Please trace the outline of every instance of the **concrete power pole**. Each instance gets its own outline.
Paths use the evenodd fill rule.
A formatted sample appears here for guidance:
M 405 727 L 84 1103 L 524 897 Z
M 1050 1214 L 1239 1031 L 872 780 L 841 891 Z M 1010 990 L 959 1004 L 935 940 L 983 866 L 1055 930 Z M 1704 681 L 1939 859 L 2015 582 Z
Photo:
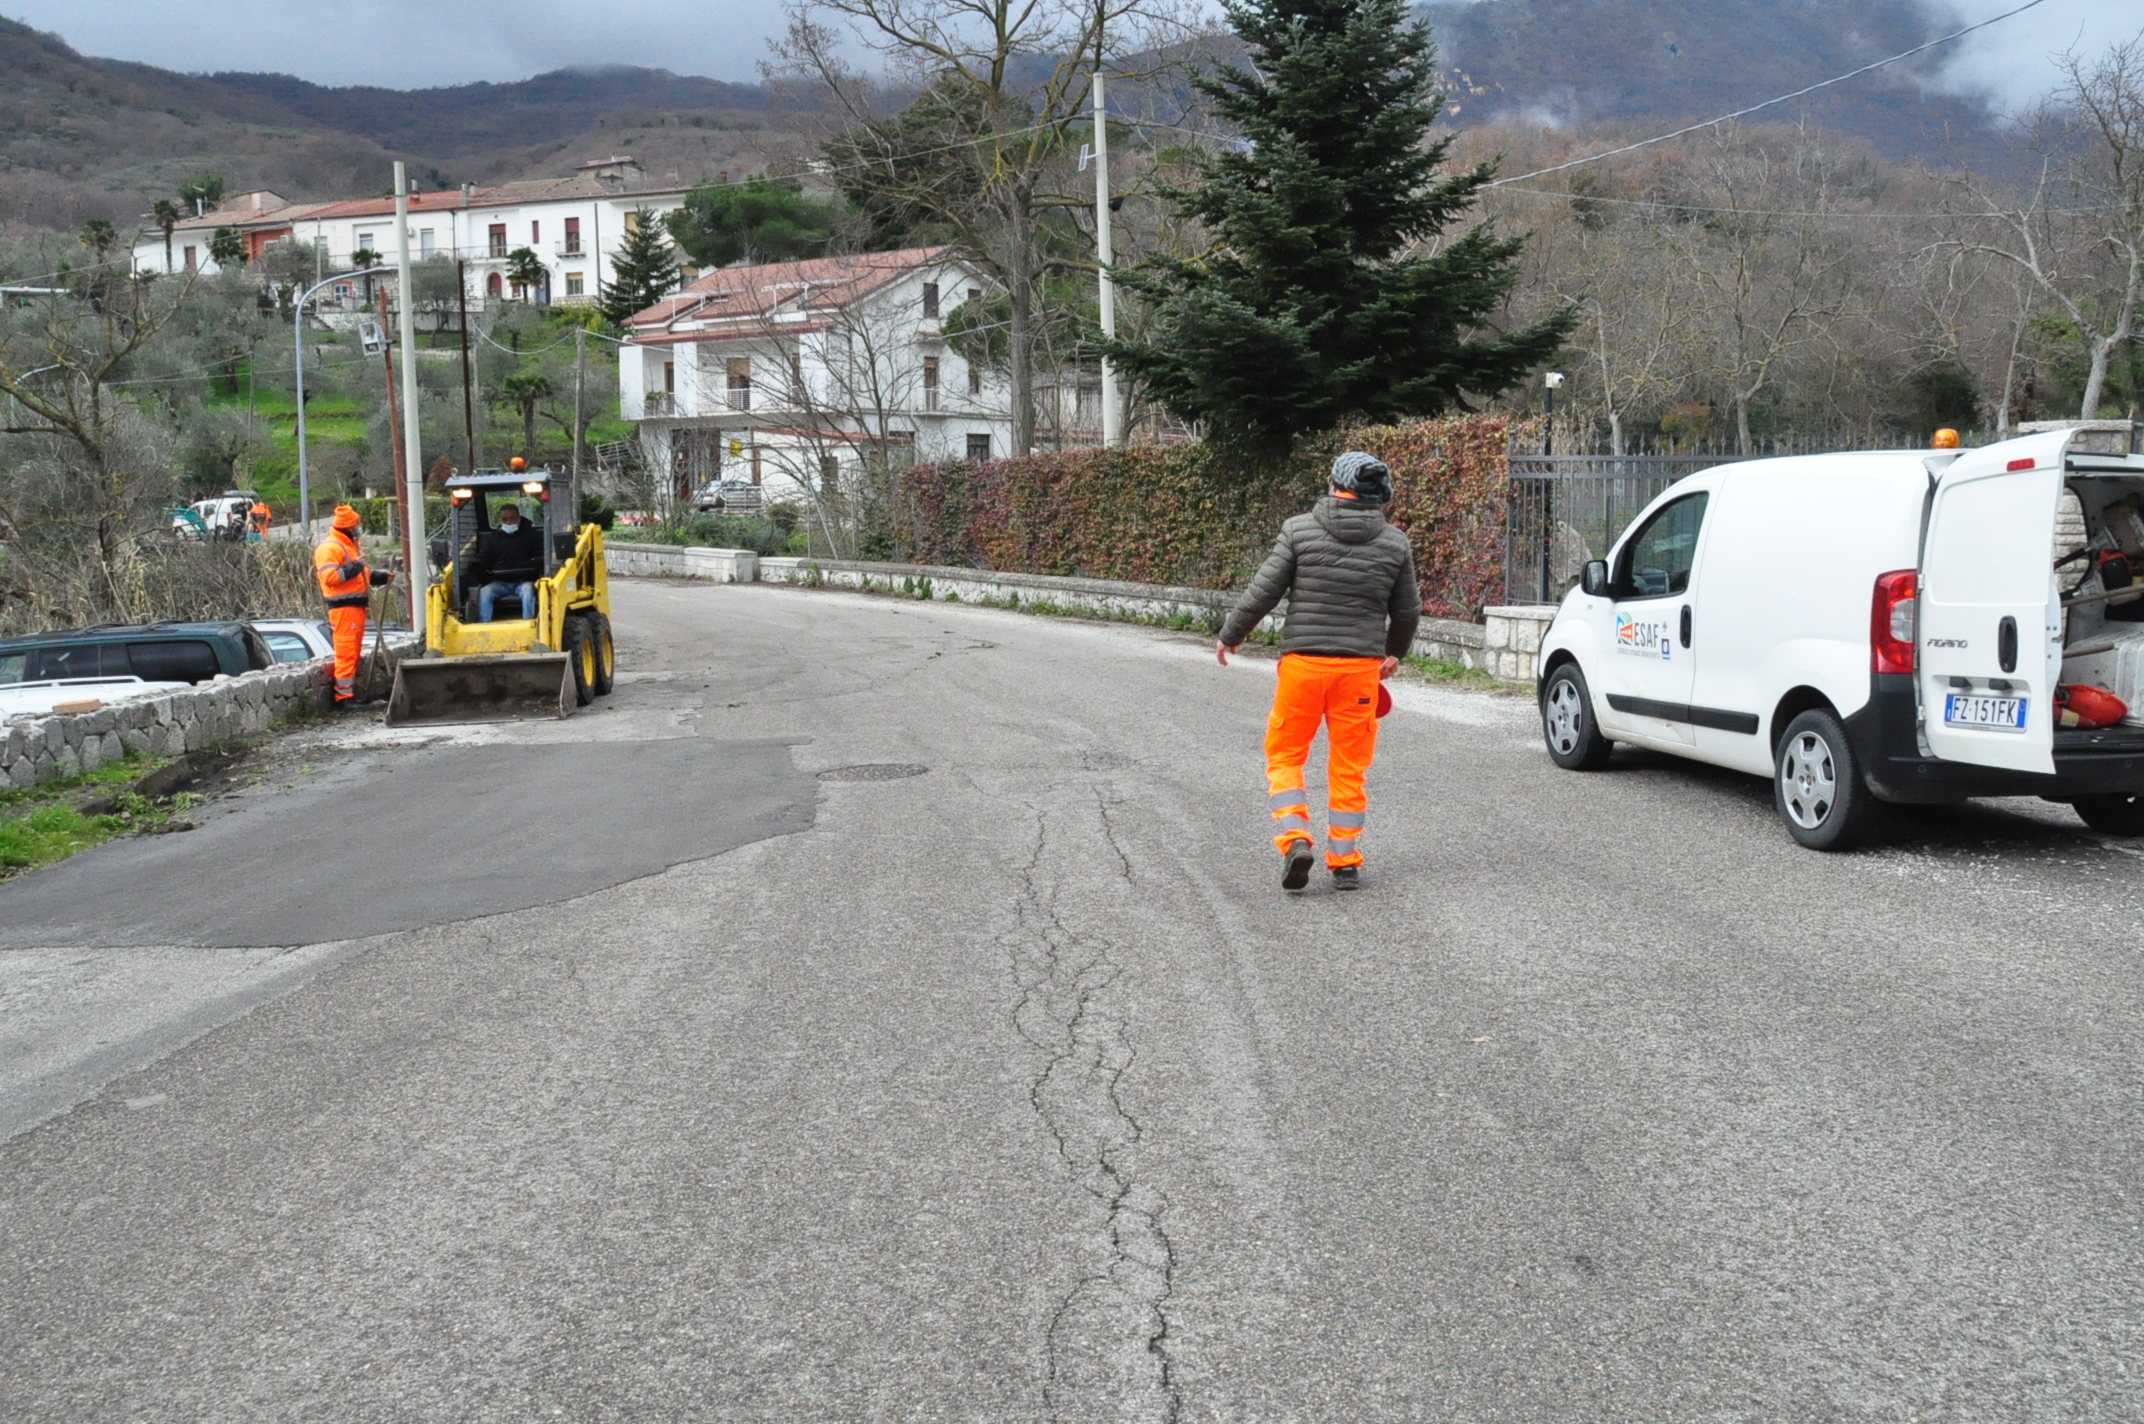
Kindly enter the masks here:
M 424 518 L 423 485 L 413 309 L 414 289 L 410 253 L 408 187 L 404 162 L 394 163 L 394 184 L 397 231 L 397 275 L 400 295 L 398 329 L 401 352 L 402 419 L 405 460 L 405 487 L 412 533 L 410 567 L 406 571 L 412 630 L 421 638 L 425 635 L 425 595 L 429 585 L 429 555 Z
M 1097 206 L 1096 210 L 1100 324 L 1105 337 L 1115 339 L 1112 220 L 1107 137 L 1107 116 L 1103 76 L 1098 66 L 1093 78 Z M 1106 354 L 1101 361 L 1102 443 L 1109 448 L 1123 445 L 1122 423 L 1113 364 Z

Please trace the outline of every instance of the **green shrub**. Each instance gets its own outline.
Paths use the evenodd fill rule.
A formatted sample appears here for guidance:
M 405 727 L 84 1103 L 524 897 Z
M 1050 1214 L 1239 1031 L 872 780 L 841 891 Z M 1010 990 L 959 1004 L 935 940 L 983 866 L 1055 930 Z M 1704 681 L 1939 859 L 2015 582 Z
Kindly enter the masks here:
M 1266 554 L 1283 519 L 1308 508 L 1325 489 L 1325 471 L 1339 450 L 1358 447 L 1380 455 L 1392 468 L 1397 494 L 1390 516 L 1413 542 L 1424 601 L 1434 615 L 1472 617 L 1501 594 L 1508 476 L 1508 423 L 1501 417 L 1469 416 L 1345 430 L 1323 437 L 1287 466 L 1246 467 L 1204 442 L 1040 454 L 973 465 L 963 462 L 918 466 L 902 473 L 894 500 L 905 556 L 919 563 L 1220 589 L 1240 588 Z

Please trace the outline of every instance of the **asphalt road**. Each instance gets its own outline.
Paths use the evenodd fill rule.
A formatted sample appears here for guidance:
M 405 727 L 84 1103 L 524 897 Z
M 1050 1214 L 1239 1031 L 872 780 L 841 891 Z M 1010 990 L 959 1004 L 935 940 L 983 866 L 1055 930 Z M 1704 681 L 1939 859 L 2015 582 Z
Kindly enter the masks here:
M 1270 669 L 1216 666 L 1199 640 L 970 608 L 775 589 L 618 584 L 619 693 L 568 722 L 461 733 L 345 727 L 188 835 L 107 848 L 0 890 L 0 1257 L 0 1419 L 29 1420 L 2103 1420 L 2144 1418 L 2144 858 L 2035 803 L 1912 813 L 1864 854 L 1818 857 L 1788 843 L 1762 783 L 1642 756 L 1587 777 L 1548 764 L 1525 702 L 1403 687 L 1374 771 L 1364 892 L 1280 895 L 1257 753 Z

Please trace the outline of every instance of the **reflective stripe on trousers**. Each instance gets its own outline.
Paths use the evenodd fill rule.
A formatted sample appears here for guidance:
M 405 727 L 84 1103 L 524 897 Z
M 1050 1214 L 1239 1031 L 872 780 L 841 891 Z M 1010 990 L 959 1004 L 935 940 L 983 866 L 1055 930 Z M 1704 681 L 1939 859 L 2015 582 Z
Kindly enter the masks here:
M 367 616 L 364 606 L 343 606 L 328 608 L 328 617 L 333 634 L 334 652 L 334 700 L 339 703 L 354 700 L 356 689 L 356 678 L 366 630 Z
M 1277 823 L 1275 843 L 1284 853 L 1295 840 L 1312 840 L 1304 772 L 1312 743 L 1322 725 L 1328 737 L 1329 839 L 1325 863 L 1334 869 L 1360 864 L 1363 858 L 1355 844 L 1364 826 L 1367 806 L 1365 777 L 1373 759 L 1378 724 L 1375 716 L 1380 660 L 1375 658 L 1337 658 L 1290 654 L 1282 658 L 1266 738 L 1270 808 Z

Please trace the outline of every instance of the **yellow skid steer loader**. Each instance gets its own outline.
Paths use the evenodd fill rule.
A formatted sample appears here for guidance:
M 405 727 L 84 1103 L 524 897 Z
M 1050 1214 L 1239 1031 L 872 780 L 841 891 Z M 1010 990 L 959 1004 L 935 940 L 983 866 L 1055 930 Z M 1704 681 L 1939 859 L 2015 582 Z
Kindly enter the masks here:
M 480 471 L 451 485 L 449 535 L 432 543 L 434 563 L 442 567 L 426 594 L 426 654 L 398 663 L 388 708 L 387 725 L 563 717 L 613 689 L 614 657 L 602 529 L 592 524 L 575 529 L 569 484 L 542 470 Z M 541 533 L 545 573 L 534 581 L 535 616 L 523 618 L 521 600 L 512 588 L 495 600 L 493 621 L 481 620 L 480 592 L 489 575 L 479 562 L 480 536 L 497 528 L 497 512 L 512 501 Z

